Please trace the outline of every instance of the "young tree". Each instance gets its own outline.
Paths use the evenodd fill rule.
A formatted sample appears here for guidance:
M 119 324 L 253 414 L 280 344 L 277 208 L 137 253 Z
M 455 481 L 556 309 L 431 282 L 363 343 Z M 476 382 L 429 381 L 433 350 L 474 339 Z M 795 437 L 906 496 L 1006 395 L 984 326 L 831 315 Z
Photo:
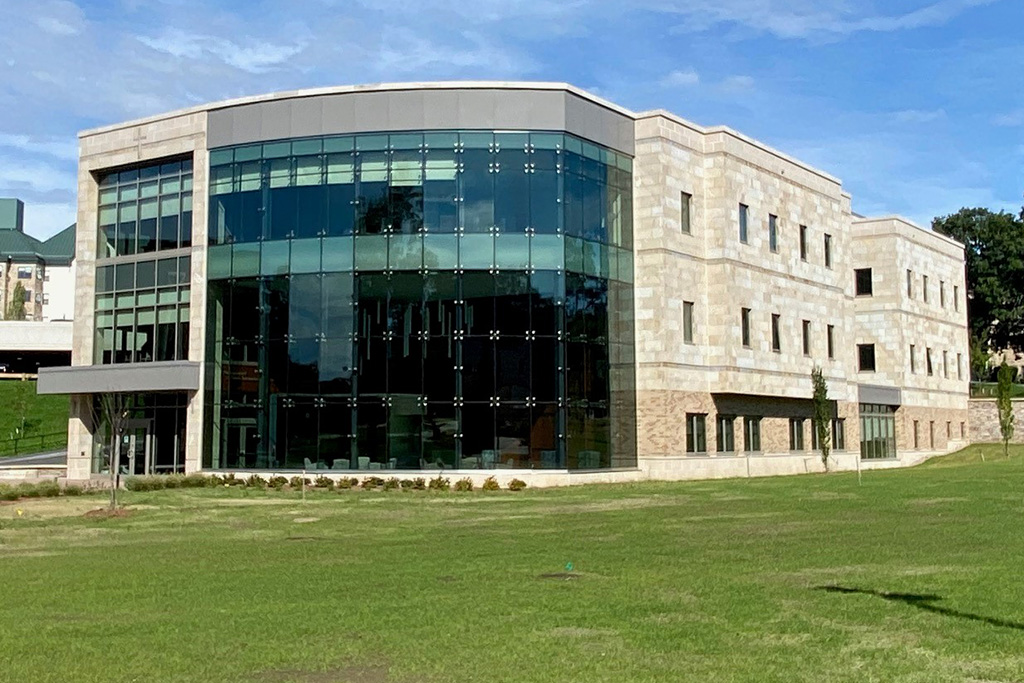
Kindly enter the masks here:
M 812 371 L 811 376 L 813 388 L 812 400 L 813 406 L 813 428 L 817 430 L 817 438 L 822 460 L 824 467 L 828 472 L 828 461 L 831 445 L 831 437 L 830 428 L 832 413 L 832 406 L 828 398 L 827 385 L 820 367 L 815 367 Z
M 5 312 L 5 319 L 10 320 L 25 320 L 26 315 L 25 302 L 25 289 L 21 282 L 17 282 L 13 290 Z
M 111 490 L 110 509 L 114 510 L 117 506 L 117 493 L 119 485 L 120 453 L 121 438 L 124 434 L 126 425 L 134 411 L 134 395 L 121 393 L 108 392 L 97 395 L 93 405 L 93 414 L 94 436 L 101 436 L 105 431 L 108 438 L 107 446 L 108 450 L 107 459 L 111 480 Z
M 998 381 L 997 390 L 997 406 L 1000 431 L 1004 449 L 1004 456 L 1008 458 L 1008 445 L 1014 434 L 1014 418 L 1011 394 L 1014 371 L 1004 360 L 999 369 L 997 377 Z

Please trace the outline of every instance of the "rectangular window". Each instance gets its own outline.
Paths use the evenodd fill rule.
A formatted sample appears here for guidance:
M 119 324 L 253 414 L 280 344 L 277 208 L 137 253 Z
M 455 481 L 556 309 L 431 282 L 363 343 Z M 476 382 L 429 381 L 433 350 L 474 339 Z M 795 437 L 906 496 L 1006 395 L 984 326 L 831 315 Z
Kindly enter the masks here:
M 911 344 L 909 347 L 910 367 L 910 370 L 912 374 L 916 373 L 915 345 Z
M 940 280 L 940 307 L 944 309 L 946 305 L 945 288 L 945 282 Z
M 931 348 L 926 348 L 926 372 L 928 376 L 933 376 L 933 368 L 931 352 Z
M 913 422 L 913 446 L 915 450 L 919 450 L 919 421 L 915 420 Z
M 720 453 L 730 453 L 735 452 L 735 445 L 734 432 L 735 416 L 727 415 L 719 415 L 717 418 L 717 451 Z
M 935 422 L 930 420 L 929 425 L 929 448 L 934 450 L 935 446 Z
M 857 344 L 858 351 L 859 369 L 860 372 L 873 372 L 876 370 L 875 357 L 875 348 L 874 344 Z
M 24 289 L 24 302 L 28 303 L 32 301 L 32 290 L 28 289 Z
M 749 207 L 746 205 L 741 203 L 739 206 L 739 238 L 741 243 L 748 244 L 748 219 Z
M 944 378 L 947 379 L 949 378 L 948 357 L 948 352 L 944 349 L 942 353 L 943 370 Z
M 804 420 L 800 418 L 790 418 L 790 451 L 804 451 Z
M 777 215 L 769 214 L 769 247 L 771 252 L 776 253 L 778 252 L 778 220 Z
M 832 449 L 838 451 L 845 451 L 845 419 L 839 418 L 834 418 L 832 421 Z
M 946 424 L 946 436 L 947 440 L 951 440 L 952 438 L 952 425 L 951 421 L 947 421 Z
M 962 365 L 962 353 L 957 353 L 956 363 L 957 371 L 957 380 L 963 380 Z
M 924 303 L 928 303 L 929 299 L 928 276 L 923 274 L 922 279 L 922 291 L 923 299 Z
M 686 436 L 686 448 L 688 453 L 702 453 L 706 452 L 706 414 L 687 413 L 686 422 L 687 427 Z
M 832 267 L 832 236 L 828 234 L 824 234 L 824 263 L 825 267 L 831 269 Z
M 683 302 L 683 339 L 684 343 L 691 344 L 693 343 L 693 312 L 694 302 Z
M 873 296 L 872 268 L 855 269 L 855 294 L 858 296 Z
M 907 297 L 912 299 L 914 295 L 913 294 L 913 274 L 911 270 L 907 268 L 906 275 L 906 285 Z
M 800 259 L 806 261 L 807 259 L 807 236 L 808 228 L 804 225 L 800 225 L 799 232 Z
M 17 279 L 31 279 L 33 272 L 31 267 L 18 267 L 17 274 Z
M 834 325 L 827 325 L 827 353 L 830 360 L 835 358 L 834 349 Z
M 751 347 L 750 334 L 750 319 L 751 309 L 747 308 L 741 308 L 741 333 L 742 345 L 747 348 Z
M 780 314 L 772 314 L 771 333 L 772 331 L 772 350 L 776 352 L 781 352 L 780 327 Z
M 966 435 L 966 431 L 965 422 L 960 422 L 960 436 L 961 440 L 965 439 Z
M 953 290 L 953 298 L 954 310 L 959 312 L 959 289 L 958 285 L 954 285 Z
M 802 330 L 803 352 L 805 356 L 811 356 L 811 322 L 805 319 L 802 323 Z
M 877 404 L 859 404 L 860 419 L 860 457 L 864 460 L 887 459 L 895 458 L 897 454 L 896 443 L 895 416 L 895 410 L 893 406 Z
M 685 234 L 691 234 L 691 202 L 692 196 L 684 191 L 680 193 L 681 199 L 680 218 L 681 232 Z
M 761 438 L 760 427 L 761 417 L 747 416 L 744 419 L 744 450 L 749 453 L 761 451 Z

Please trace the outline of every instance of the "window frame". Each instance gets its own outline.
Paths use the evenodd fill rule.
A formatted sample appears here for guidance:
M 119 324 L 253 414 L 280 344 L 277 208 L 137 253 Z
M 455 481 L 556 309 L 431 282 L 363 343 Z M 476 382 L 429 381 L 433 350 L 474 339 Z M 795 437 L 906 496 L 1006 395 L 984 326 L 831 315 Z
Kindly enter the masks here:
M 790 418 L 789 423 L 790 452 L 800 452 L 805 451 L 804 428 L 805 418 Z
M 745 244 L 749 244 L 749 205 L 740 202 L 739 205 L 739 216 L 738 220 L 739 238 L 740 243 Z
M 801 260 L 806 262 L 808 259 L 808 245 L 807 241 L 808 233 L 808 226 L 804 225 L 799 225 L 799 240 L 800 256 Z
M 832 269 L 833 265 L 832 254 L 832 234 L 825 233 L 823 241 L 824 265 L 827 269 Z
M 686 452 L 689 454 L 698 454 L 707 453 L 706 413 L 686 413 Z
M 749 308 L 741 307 L 741 343 L 744 348 L 751 348 L 750 319 L 751 309 Z
M 692 225 L 691 221 L 692 217 L 692 194 L 681 190 L 680 195 L 680 218 L 681 234 L 692 235 Z
M 761 431 L 760 429 L 762 417 L 748 415 L 744 417 L 744 452 L 749 454 L 762 452 L 761 443 Z
M 778 236 L 778 216 L 775 214 L 769 214 L 768 220 L 769 238 L 769 249 L 771 253 L 779 253 Z
M 772 326 L 771 330 L 772 338 L 772 351 L 776 353 L 781 353 L 781 314 L 772 314 Z
M 835 360 L 834 332 L 835 326 L 830 324 L 827 327 L 827 355 L 829 360 Z
M 873 268 L 858 268 L 854 269 L 855 277 L 855 296 L 862 297 L 873 297 Z M 862 280 L 865 274 L 867 278 L 866 282 Z M 866 290 L 862 285 L 866 284 Z
M 682 322 L 683 330 L 683 340 L 684 344 L 690 345 L 694 344 L 693 332 L 694 328 L 693 322 L 694 302 L 684 301 L 682 309 L 683 318 Z
M 862 344 L 857 344 L 857 364 L 859 373 L 872 373 L 877 372 L 877 360 L 874 343 L 866 343 Z M 868 363 L 864 362 L 868 359 L 864 352 L 870 352 L 870 367 L 867 367 Z

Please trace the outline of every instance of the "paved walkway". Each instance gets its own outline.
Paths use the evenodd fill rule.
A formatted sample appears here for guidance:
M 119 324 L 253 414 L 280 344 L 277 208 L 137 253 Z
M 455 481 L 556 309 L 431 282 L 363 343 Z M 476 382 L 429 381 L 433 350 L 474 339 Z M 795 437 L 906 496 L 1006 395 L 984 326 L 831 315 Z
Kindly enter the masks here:
M 0 467 L 13 466 L 26 467 L 24 466 L 51 465 L 66 465 L 66 451 L 51 452 L 25 456 L 5 457 L 0 457 Z

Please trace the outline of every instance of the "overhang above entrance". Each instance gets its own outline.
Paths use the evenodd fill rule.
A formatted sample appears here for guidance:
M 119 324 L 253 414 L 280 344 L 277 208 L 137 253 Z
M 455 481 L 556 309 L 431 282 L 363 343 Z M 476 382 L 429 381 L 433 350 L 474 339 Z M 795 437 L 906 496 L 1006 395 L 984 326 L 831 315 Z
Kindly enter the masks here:
M 899 388 L 874 385 L 859 384 L 858 387 L 858 402 L 862 403 L 898 406 L 902 404 L 901 390 Z
M 198 391 L 200 384 L 200 362 L 174 361 L 115 365 L 76 366 L 55 368 L 40 368 L 38 375 L 37 394 L 79 394 L 171 391 Z

